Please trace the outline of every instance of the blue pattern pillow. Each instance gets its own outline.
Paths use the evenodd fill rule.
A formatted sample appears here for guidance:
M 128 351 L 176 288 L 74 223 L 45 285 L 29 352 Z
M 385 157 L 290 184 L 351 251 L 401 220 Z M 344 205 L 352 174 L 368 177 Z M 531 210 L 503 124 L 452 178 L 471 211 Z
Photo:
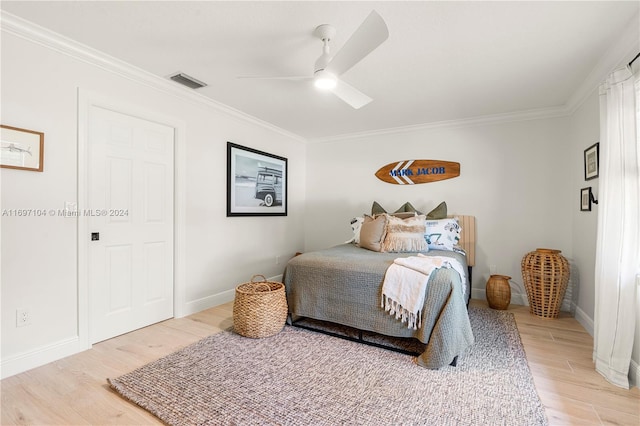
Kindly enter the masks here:
M 425 239 L 429 248 L 429 249 L 453 251 L 454 248 L 458 243 L 460 239 L 460 233 L 462 229 L 455 218 L 445 218 L 447 219 L 433 220 L 425 220 Z

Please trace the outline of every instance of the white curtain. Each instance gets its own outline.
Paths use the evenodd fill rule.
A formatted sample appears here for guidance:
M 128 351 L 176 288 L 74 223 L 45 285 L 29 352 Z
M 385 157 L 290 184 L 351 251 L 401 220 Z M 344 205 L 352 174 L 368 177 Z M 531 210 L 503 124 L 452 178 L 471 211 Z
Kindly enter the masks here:
M 636 276 L 640 271 L 640 193 L 638 111 L 640 82 L 637 75 L 628 67 L 614 72 L 600 87 L 600 125 L 598 209 L 598 222 L 595 275 L 594 359 L 597 371 L 612 383 L 620 387 L 629 388 L 628 378 L 638 309 L 636 297 Z

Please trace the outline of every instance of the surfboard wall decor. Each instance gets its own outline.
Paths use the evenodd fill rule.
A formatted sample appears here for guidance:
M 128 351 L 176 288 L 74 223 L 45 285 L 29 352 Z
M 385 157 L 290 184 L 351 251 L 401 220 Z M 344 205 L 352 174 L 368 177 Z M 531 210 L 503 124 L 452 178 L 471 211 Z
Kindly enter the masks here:
M 433 160 L 406 160 L 388 164 L 380 168 L 375 174 L 382 181 L 393 184 L 406 185 L 426 183 L 448 179 L 456 177 L 460 175 L 460 164 L 456 162 Z

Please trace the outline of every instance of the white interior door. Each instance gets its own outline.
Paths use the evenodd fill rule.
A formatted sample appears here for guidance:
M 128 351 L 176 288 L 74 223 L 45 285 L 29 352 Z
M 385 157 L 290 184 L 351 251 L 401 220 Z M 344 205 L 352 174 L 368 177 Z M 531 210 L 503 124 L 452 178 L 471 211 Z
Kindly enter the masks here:
M 88 217 L 87 221 L 89 228 L 88 270 L 91 307 L 91 343 L 97 342 L 173 317 L 174 258 L 174 128 L 91 105 L 89 114 L 88 153 L 89 162 L 88 185 L 88 210 L 78 213 Z

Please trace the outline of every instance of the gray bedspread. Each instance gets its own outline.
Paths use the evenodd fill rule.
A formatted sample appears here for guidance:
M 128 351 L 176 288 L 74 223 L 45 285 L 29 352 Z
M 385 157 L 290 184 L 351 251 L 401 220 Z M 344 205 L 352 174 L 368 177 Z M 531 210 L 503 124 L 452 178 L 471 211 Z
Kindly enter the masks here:
M 380 253 L 367 250 L 352 244 L 344 244 L 324 250 L 302 254 L 291 259 L 286 266 L 284 279 L 289 309 L 289 323 L 303 317 L 327 321 L 389 336 L 417 338 L 426 345 L 426 350 L 416 359 L 419 365 L 429 368 L 439 368 L 450 364 L 455 357 L 463 353 L 474 341 L 468 315 L 464 287 L 468 284 L 462 282 L 459 274 L 452 269 L 442 268 L 433 272 L 429 280 L 422 317 L 422 327 L 417 330 L 410 329 L 381 308 L 381 290 L 385 272 L 395 258 L 411 256 L 416 253 Z M 426 254 L 455 257 L 467 270 L 464 255 L 453 252 L 433 250 Z

